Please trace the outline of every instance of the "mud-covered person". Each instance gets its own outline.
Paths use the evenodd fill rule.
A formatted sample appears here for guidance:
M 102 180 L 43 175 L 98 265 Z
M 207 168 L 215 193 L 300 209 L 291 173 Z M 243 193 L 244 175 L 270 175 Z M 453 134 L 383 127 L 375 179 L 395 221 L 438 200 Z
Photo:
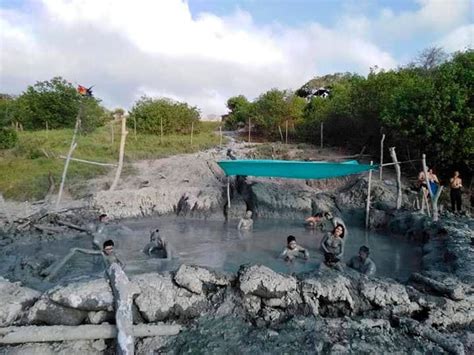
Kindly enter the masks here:
M 150 234 L 149 243 L 144 247 L 143 252 L 147 255 L 153 257 L 164 259 L 170 259 L 175 258 L 177 254 L 172 246 L 165 238 L 160 235 L 159 229 L 154 229 Z
M 344 252 L 344 244 L 345 230 L 344 225 L 338 224 L 331 233 L 327 233 L 323 238 L 320 245 L 320 248 L 323 254 L 330 253 L 334 254 L 337 259 L 342 259 Z
M 367 276 L 374 275 L 376 271 L 376 266 L 372 259 L 369 257 L 370 251 L 367 246 L 361 246 L 359 249 L 359 254 L 351 258 L 347 264 L 347 266 L 358 271 L 359 272 Z
M 113 263 L 117 263 L 118 264 L 123 268 L 125 265 L 117 256 L 114 249 L 115 245 L 113 241 L 114 240 L 107 240 L 103 243 L 102 254 L 107 268 L 113 264 Z
M 303 247 L 297 244 L 296 239 L 293 235 L 291 235 L 287 237 L 287 245 L 284 250 L 280 255 L 280 257 L 284 259 L 286 261 L 292 261 L 297 258 L 302 258 L 305 260 L 309 259 L 309 254 L 307 250 Z
M 248 230 L 252 229 L 253 225 L 252 215 L 252 211 L 248 210 L 243 218 L 242 217 L 238 224 L 237 229 L 242 230 Z

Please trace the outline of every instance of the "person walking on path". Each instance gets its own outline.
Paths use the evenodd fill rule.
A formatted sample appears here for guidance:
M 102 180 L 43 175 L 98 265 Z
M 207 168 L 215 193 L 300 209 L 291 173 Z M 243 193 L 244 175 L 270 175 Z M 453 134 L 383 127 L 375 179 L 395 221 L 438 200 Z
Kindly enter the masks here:
M 459 171 L 455 171 L 453 176 L 450 180 L 450 193 L 452 212 L 456 213 L 457 212 L 461 212 L 462 200 L 461 195 L 462 183 L 462 179 L 460 178 Z

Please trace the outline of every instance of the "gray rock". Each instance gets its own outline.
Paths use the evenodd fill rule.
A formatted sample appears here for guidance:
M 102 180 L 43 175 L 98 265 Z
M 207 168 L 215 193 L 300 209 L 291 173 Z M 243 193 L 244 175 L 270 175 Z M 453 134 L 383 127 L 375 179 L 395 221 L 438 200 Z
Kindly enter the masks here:
M 87 316 L 87 312 L 80 310 L 61 306 L 55 303 L 46 297 L 43 297 L 37 301 L 30 310 L 27 317 L 29 325 L 30 324 L 65 325 L 78 325 L 82 323 Z
M 41 296 L 40 292 L 34 290 L 26 287 L 22 287 L 20 283 L 13 283 L 0 277 L 0 326 L 4 327 L 12 325 L 15 321 L 21 317 L 28 308 L 34 304 L 37 299 Z
M 66 286 L 58 286 L 48 293 L 48 297 L 57 304 L 67 307 L 88 311 L 112 311 L 114 299 L 109 283 L 104 279 L 98 279 L 92 281 L 72 283 Z
M 114 312 L 102 311 L 92 311 L 87 313 L 87 322 L 90 324 L 112 323 L 115 321 L 115 316 Z
M 277 273 L 265 266 L 259 265 L 254 265 L 249 267 L 242 267 L 239 273 L 239 289 L 245 294 L 249 294 L 265 298 L 279 298 L 284 296 L 288 293 L 296 290 L 297 286 L 296 279 L 293 277 Z
M 104 354 L 107 348 L 105 341 L 101 339 L 102 340 L 87 341 L 89 340 L 81 341 L 70 341 L 50 343 L 29 343 L 16 346 L 10 346 L 0 349 L 1 353 L 12 355 L 85 355 L 83 354 L 97 355 Z
M 372 304 L 379 307 L 384 307 L 390 305 L 406 305 L 411 303 L 407 292 L 404 286 L 398 283 L 380 279 L 370 278 L 361 278 L 359 286 L 360 295 Z
M 204 295 L 198 295 L 187 290 L 176 286 L 173 282 L 171 275 L 167 274 L 163 275 L 153 273 L 151 274 L 144 274 L 135 276 L 130 281 L 140 288 L 140 293 L 134 301 L 144 319 L 149 322 L 153 322 L 163 320 L 170 318 L 194 318 L 207 308 L 207 301 Z
M 226 286 L 230 284 L 230 282 L 228 278 L 218 273 L 199 266 L 189 266 L 184 264 L 179 267 L 174 277 L 174 281 L 180 286 L 185 288 L 194 293 L 199 294 L 203 294 L 203 284 L 209 284 L 219 286 Z

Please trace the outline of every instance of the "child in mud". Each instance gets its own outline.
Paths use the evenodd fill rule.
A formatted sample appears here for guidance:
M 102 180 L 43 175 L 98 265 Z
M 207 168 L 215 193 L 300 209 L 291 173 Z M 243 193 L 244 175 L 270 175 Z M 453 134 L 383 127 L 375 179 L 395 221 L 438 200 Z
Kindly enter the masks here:
M 151 231 L 150 237 L 150 241 L 145 247 L 143 251 L 146 255 L 155 257 L 163 259 L 170 259 L 175 258 L 176 254 L 173 247 L 167 242 L 165 238 L 161 237 L 159 233 L 159 229 Z
M 102 254 L 103 258 L 107 268 L 114 263 L 115 263 L 119 264 L 122 268 L 124 267 L 124 263 L 117 257 L 114 251 L 115 244 L 114 244 L 113 240 L 107 240 L 103 243 Z
M 248 210 L 245 215 L 239 222 L 237 228 L 237 229 L 242 230 L 248 230 L 252 229 L 253 225 L 252 215 L 252 211 Z
M 305 259 L 306 261 L 309 257 L 309 254 L 307 250 L 301 246 L 296 243 L 296 238 L 291 235 L 287 237 L 287 245 L 283 252 L 281 253 L 280 257 L 281 257 L 286 261 L 292 261 L 296 258 L 301 257 Z

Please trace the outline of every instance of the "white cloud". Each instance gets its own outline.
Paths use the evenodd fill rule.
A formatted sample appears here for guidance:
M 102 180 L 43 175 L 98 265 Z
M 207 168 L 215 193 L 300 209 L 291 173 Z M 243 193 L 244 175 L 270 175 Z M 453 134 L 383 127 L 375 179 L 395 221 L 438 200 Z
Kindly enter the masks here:
M 465 50 L 470 48 L 474 48 L 474 25 L 471 24 L 457 28 L 442 38 L 438 41 L 437 45 L 442 47 L 448 52 L 452 52 L 461 50 Z
M 95 92 L 110 108 L 118 106 L 129 108 L 141 94 L 169 96 L 199 107 L 204 114 L 224 113 L 226 98 L 242 93 L 251 99 L 272 87 L 296 89 L 313 76 L 336 71 L 354 71 L 366 74 L 372 65 L 387 68 L 394 67 L 397 63 L 390 53 L 379 48 L 372 39 L 375 28 L 381 23 L 364 18 L 352 18 L 342 15 L 337 27 L 329 28 L 317 23 L 292 28 L 274 24 L 266 26 L 256 25 L 249 13 L 239 10 L 225 17 L 204 13 L 192 15 L 185 0 L 137 0 L 133 1 L 119 0 L 32 0 L 27 11 L 0 10 L 0 92 L 18 93 L 37 80 L 46 80 L 59 75 L 73 82 L 89 85 L 95 84 Z M 428 19 L 432 15 L 447 10 L 441 5 L 426 1 L 416 16 Z M 442 26 L 451 28 L 461 15 L 459 10 L 452 10 L 448 19 L 443 19 Z M 408 14 L 396 16 L 385 11 L 384 17 L 389 17 L 394 21 L 412 21 Z

